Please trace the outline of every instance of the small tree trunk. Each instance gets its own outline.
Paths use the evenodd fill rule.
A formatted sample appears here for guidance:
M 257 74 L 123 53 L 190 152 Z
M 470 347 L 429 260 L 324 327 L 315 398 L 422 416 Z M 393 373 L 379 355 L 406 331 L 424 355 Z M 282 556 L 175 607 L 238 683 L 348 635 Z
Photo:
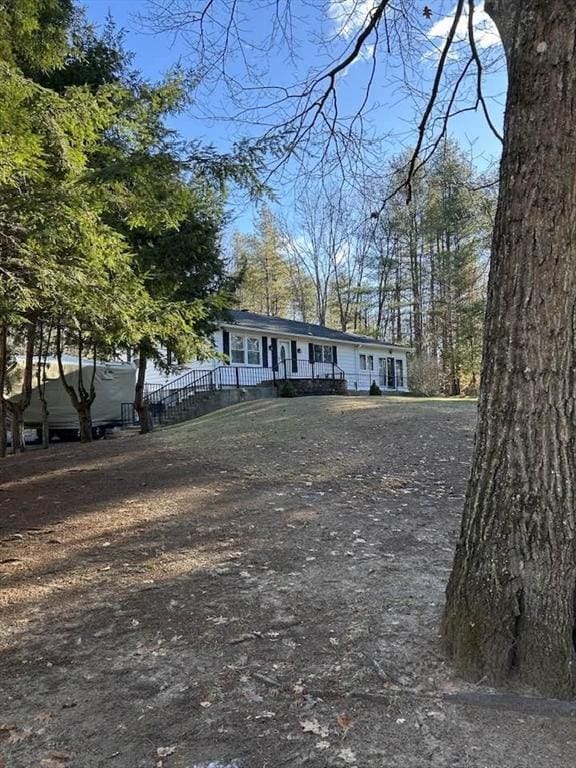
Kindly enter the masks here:
M 96 367 L 96 351 L 94 354 L 90 386 L 89 391 L 87 391 L 83 383 L 82 362 L 82 343 L 79 339 L 78 346 L 78 392 L 67 382 L 62 360 L 63 349 L 62 338 L 62 330 L 60 326 L 57 326 L 56 333 L 56 353 L 61 381 L 64 388 L 67 392 L 78 415 L 80 440 L 83 442 L 91 442 L 93 438 L 91 416 L 91 406 L 95 398 L 94 382 Z
M 80 442 L 91 442 L 93 438 L 92 430 L 91 411 L 90 407 L 83 404 L 78 408 L 79 428 Z
M 2 323 L 0 326 L 0 458 L 4 458 L 6 454 L 7 435 L 6 422 L 7 410 L 6 406 L 5 393 L 8 351 L 7 348 L 7 330 L 6 325 Z
M 134 407 L 139 417 L 140 430 L 140 434 L 145 434 L 153 430 L 153 425 L 151 416 L 147 402 L 144 397 L 144 391 L 147 362 L 147 356 L 145 344 L 141 344 L 139 350 L 139 357 L 137 379 L 135 389 Z
M 52 326 L 46 328 L 44 323 L 40 322 L 38 329 L 38 358 L 36 366 L 36 383 L 38 395 L 41 403 L 41 414 L 42 422 L 41 433 L 42 447 L 45 449 L 49 448 L 50 439 L 49 426 L 48 422 L 49 414 L 48 406 L 45 394 L 46 386 L 46 374 L 47 356 L 50 346 L 50 342 L 52 331 Z
M 575 333 L 576 303 L 576 92 L 576 4 L 562 0 L 487 0 L 486 7 L 500 28 L 508 55 L 509 82 L 500 191 L 492 249 L 477 436 L 460 537 L 448 586 L 443 631 L 447 650 L 458 671 L 466 676 L 500 683 L 512 677 L 550 696 L 572 697 L 576 692 L 576 657 L 574 645 L 576 584 L 576 356 Z
M 34 364 L 34 354 L 36 335 L 36 318 L 30 318 L 27 331 L 26 349 L 24 367 L 21 389 L 18 397 L 12 400 L 8 404 L 8 411 L 11 417 L 12 443 L 12 453 L 24 452 L 26 449 L 24 434 L 24 413 L 29 406 L 32 394 L 32 388 Z
M 41 434 L 42 432 L 42 446 L 44 449 L 48 449 L 50 444 L 50 436 L 48 418 L 49 420 L 49 413 L 46 400 L 43 396 L 41 399 L 42 421 Z

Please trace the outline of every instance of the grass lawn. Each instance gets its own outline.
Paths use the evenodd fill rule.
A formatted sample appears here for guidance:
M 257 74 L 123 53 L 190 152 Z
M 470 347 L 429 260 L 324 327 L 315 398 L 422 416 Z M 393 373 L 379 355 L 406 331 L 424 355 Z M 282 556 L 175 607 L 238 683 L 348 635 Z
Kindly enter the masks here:
M 526 698 L 492 696 L 488 689 L 455 679 L 441 652 L 438 627 L 469 467 L 476 407 L 474 401 L 352 397 L 312 397 L 247 403 L 144 437 L 131 434 L 88 446 L 64 445 L 5 460 L 0 466 L 0 768 L 282 768 L 286 766 L 380 768 L 573 768 L 576 763 L 576 735 L 570 707 Z

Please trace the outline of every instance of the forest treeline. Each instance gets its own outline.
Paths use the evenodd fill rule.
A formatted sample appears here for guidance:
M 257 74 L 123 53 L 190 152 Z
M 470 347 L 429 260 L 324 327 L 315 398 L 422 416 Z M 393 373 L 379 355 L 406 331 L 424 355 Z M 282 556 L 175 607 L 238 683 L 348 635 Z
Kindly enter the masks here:
M 380 209 L 399 181 L 406 158 L 398 157 L 381 174 L 391 182 L 370 189 L 313 187 L 309 182 L 296 197 L 290 219 L 275 215 L 268 207 L 262 207 L 253 234 L 236 234 L 233 243 L 233 264 L 242 281 L 236 295 L 241 306 L 252 311 L 321 324 L 410 346 L 414 351 L 411 367 L 411 387 L 429 394 L 476 392 L 480 370 L 489 248 L 497 189 L 493 183 L 480 176 L 467 156 L 456 143 L 447 140 L 428 165 L 422 167 L 413 182 L 411 200 L 407 205 L 405 190 L 399 191 Z

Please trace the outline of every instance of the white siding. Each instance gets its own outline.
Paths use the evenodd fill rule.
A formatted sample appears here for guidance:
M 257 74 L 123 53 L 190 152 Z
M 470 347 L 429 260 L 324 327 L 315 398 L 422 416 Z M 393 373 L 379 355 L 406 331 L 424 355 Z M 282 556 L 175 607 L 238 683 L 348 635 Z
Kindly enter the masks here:
M 153 362 L 148 361 L 145 381 L 147 385 L 156 386 L 163 386 L 173 382 L 190 371 L 211 370 L 222 364 L 222 360 L 215 358 L 202 360 L 192 360 L 182 366 L 174 366 L 172 372 L 168 374 L 156 368 Z M 222 354 L 222 330 L 218 329 L 213 335 L 213 347 L 215 354 Z
M 407 354 L 405 350 L 378 344 L 362 343 L 289 335 L 282 336 L 257 330 L 229 327 L 230 334 L 236 330 L 239 335 L 267 336 L 268 346 L 268 367 L 272 369 L 271 338 L 296 342 L 299 373 L 302 377 L 310 372 L 309 361 L 309 344 L 319 344 L 337 348 L 337 365 L 344 373 L 349 391 L 367 392 L 373 380 L 384 390 L 390 391 L 387 374 L 382 380 L 379 370 L 379 359 L 393 358 L 395 372 L 397 359 L 402 361 L 404 381 L 403 386 L 394 388 L 403 391 L 408 391 L 407 368 Z M 159 385 L 171 383 L 190 370 L 211 370 L 223 365 L 222 359 L 216 357 L 208 360 L 194 360 L 182 367 L 175 369 L 172 374 L 167 376 L 150 364 L 147 372 L 146 384 Z M 360 354 L 372 355 L 374 359 L 374 371 L 360 371 Z M 215 354 L 223 354 L 223 332 L 220 328 L 213 336 Z M 329 365 L 315 366 L 315 375 L 328 375 L 331 369 Z M 388 363 L 384 362 L 386 372 Z

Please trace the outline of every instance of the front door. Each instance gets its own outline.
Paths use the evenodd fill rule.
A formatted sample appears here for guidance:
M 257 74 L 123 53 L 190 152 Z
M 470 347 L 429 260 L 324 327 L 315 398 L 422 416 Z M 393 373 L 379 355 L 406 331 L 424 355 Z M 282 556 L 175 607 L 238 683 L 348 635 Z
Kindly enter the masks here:
M 290 341 L 278 339 L 277 343 L 278 355 L 278 364 L 279 374 L 283 377 L 288 377 L 291 371 L 290 356 Z

